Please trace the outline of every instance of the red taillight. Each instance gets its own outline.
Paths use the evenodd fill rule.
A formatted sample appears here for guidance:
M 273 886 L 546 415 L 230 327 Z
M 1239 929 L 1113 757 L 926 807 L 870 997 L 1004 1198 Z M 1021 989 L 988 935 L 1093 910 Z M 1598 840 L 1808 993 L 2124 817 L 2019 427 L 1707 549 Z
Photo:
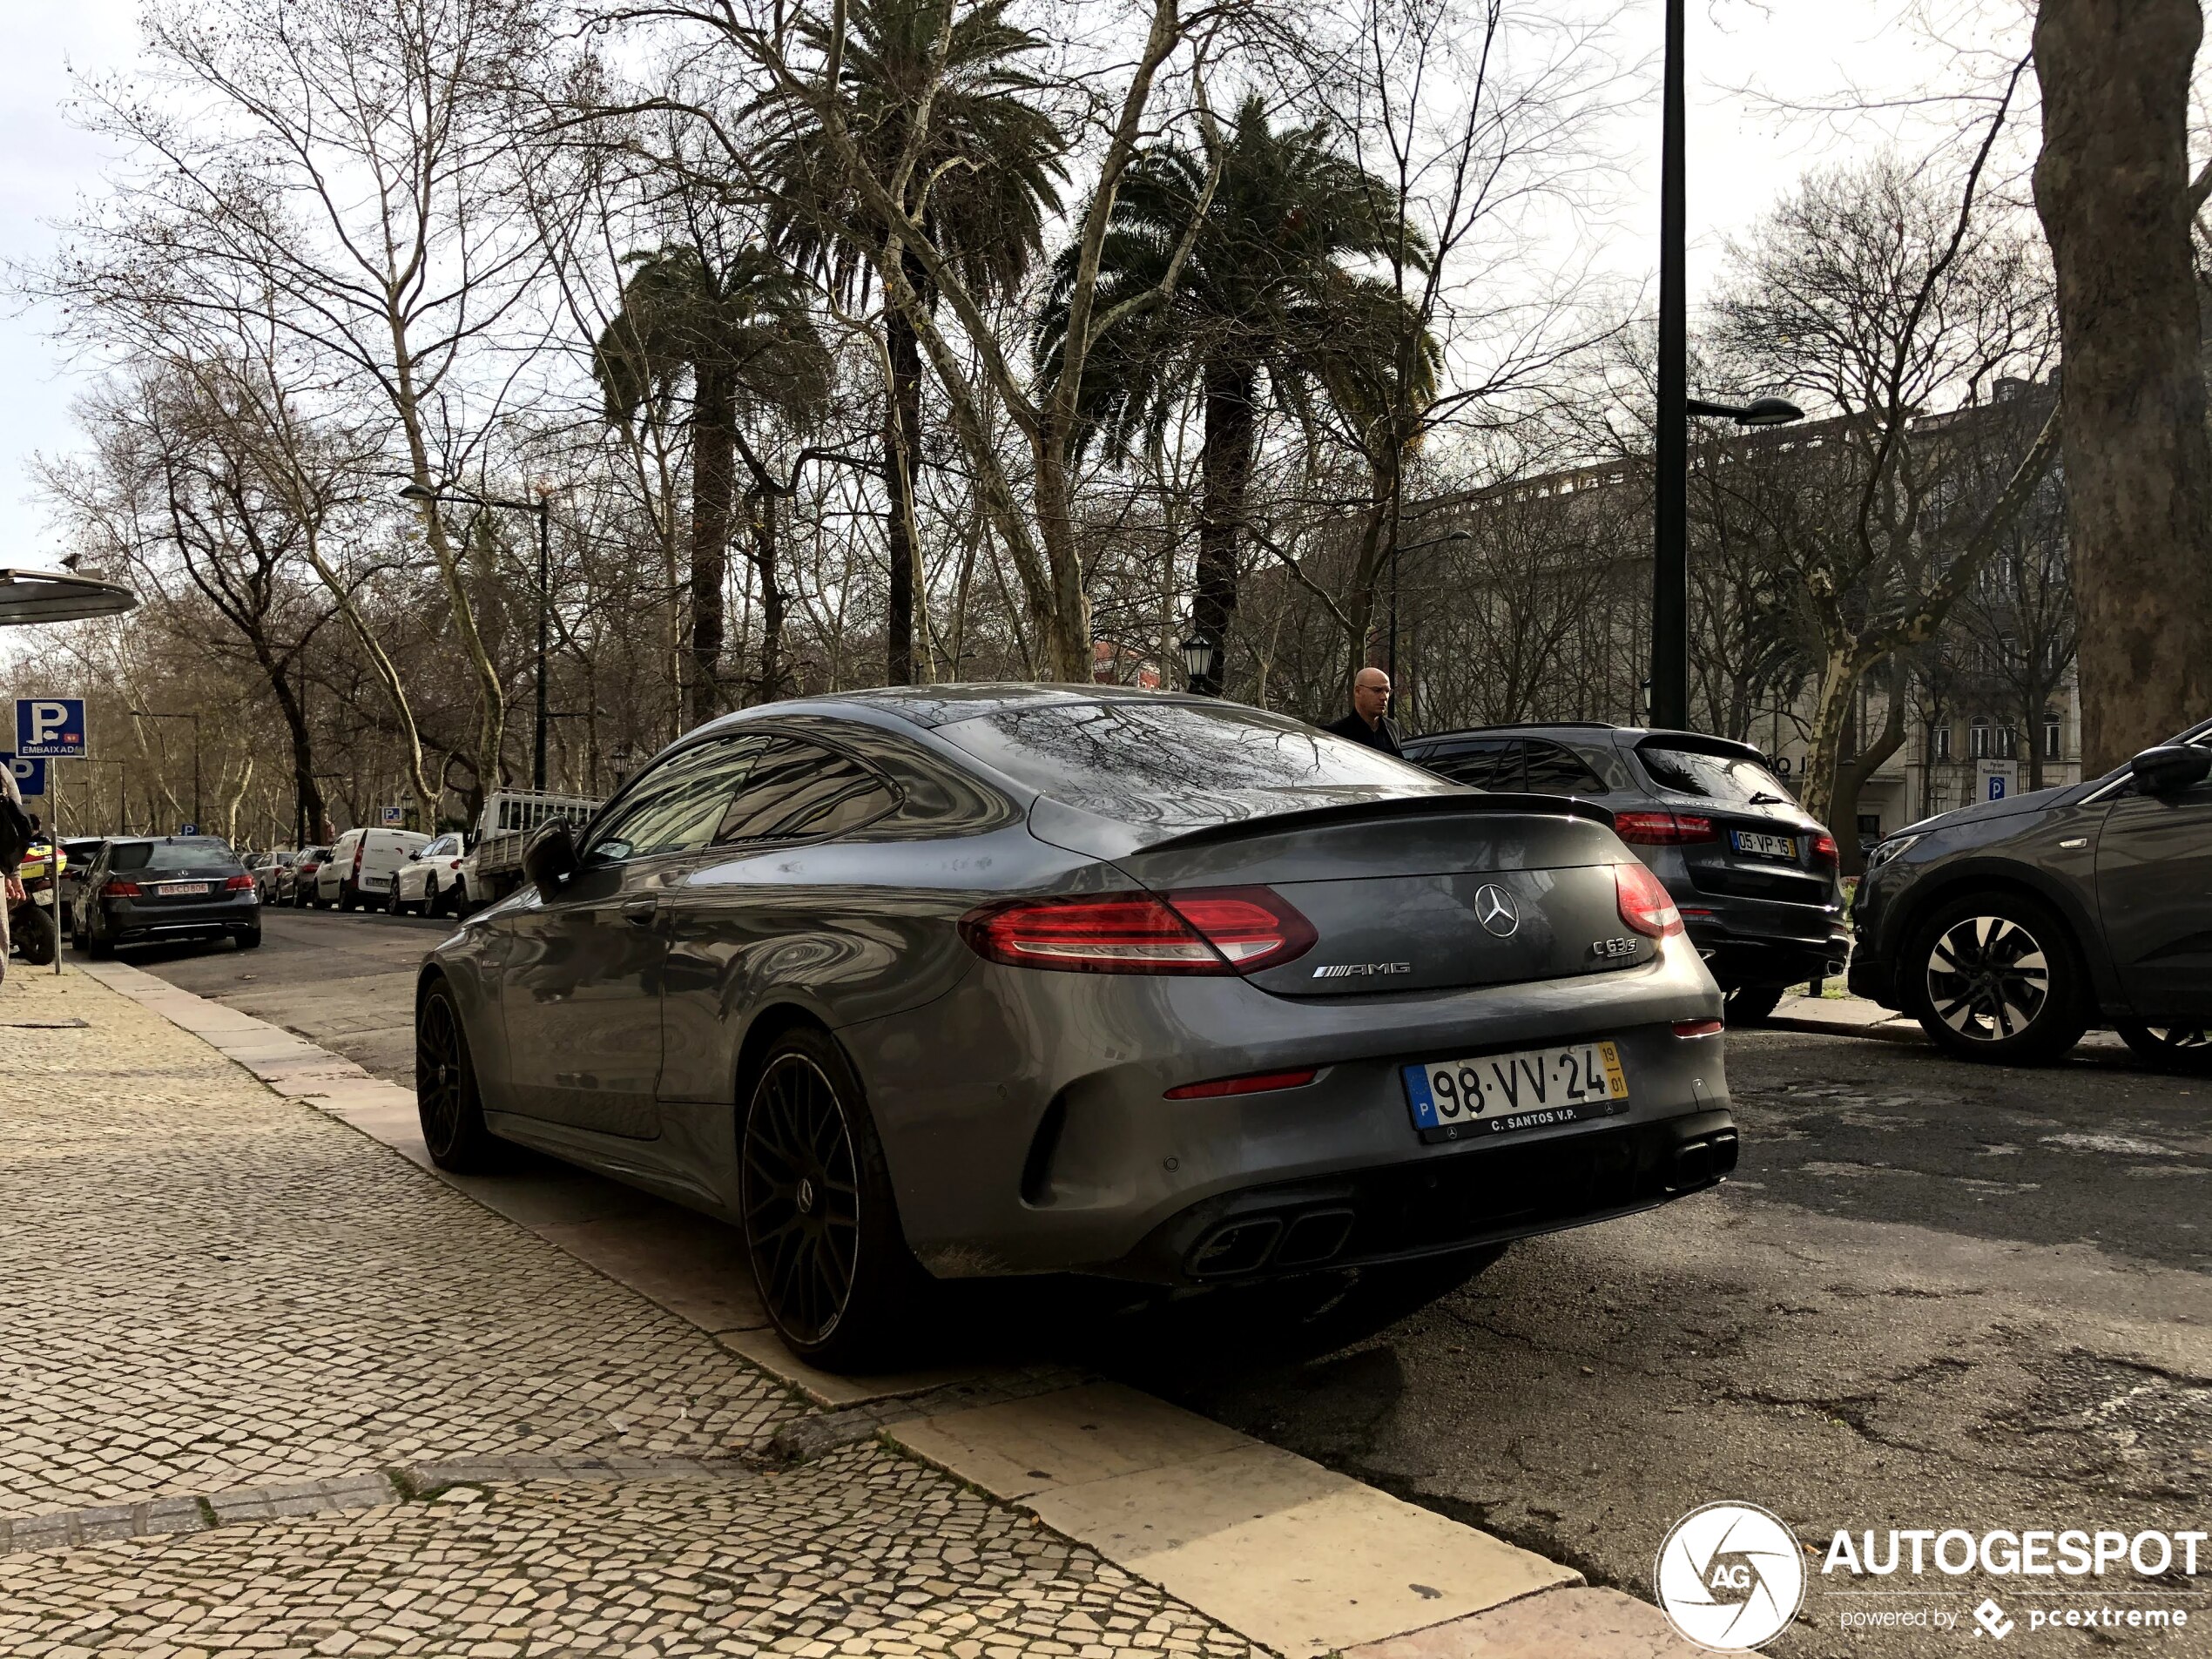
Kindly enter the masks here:
M 1640 862 L 1629 861 L 1614 866 L 1618 911 L 1623 923 L 1634 931 L 1655 939 L 1683 933 L 1683 923 L 1676 907 L 1659 879 Z
M 1166 1090 L 1163 1097 L 1171 1100 L 1217 1098 L 1300 1088 L 1311 1083 L 1318 1074 L 1316 1068 L 1243 1076 L 1183 1085 Z
M 141 896 L 141 889 L 135 882 L 121 879 L 111 879 L 101 888 L 101 896 L 110 898 L 137 897 Z
M 1306 919 L 1267 888 L 1216 888 L 1168 895 L 1131 894 L 1013 901 L 982 907 L 963 917 L 959 928 L 968 946 L 987 959 L 1008 965 L 1097 973 L 1215 974 L 1245 973 L 1294 958 L 1313 945 L 1316 936 Z
M 1839 859 L 1838 845 L 1832 835 L 1825 832 L 1820 832 L 1813 837 L 1811 851 L 1814 860 L 1834 863 Z
M 254 878 L 246 873 L 229 877 L 225 883 L 225 891 L 231 892 L 250 890 L 254 889 L 255 884 Z
M 1692 1039 L 1721 1035 L 1724 1029 L 1723 1022 L 1716 1019 L 1677 1022 L 1673 1024 L 1673 1033 L 1678 1039 Z
M 354 870 L 357 874 L 361 867 L 365 849 L 365 841 L 357 843 L 352 862 Z
M 1615 813 L 1615 831 L 1624 842 L 1639 845 L 1683 845 L 1716 840 L 1716 833 L 1710 817 L 1665 811 L 1629 811 Z

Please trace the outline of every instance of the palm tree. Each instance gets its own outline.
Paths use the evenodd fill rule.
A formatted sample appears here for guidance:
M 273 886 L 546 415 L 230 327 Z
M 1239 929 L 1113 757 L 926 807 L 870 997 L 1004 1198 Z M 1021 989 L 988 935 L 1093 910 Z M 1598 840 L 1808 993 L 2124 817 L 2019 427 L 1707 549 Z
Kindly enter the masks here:
M 1030 100 L 1041 84 L 1016 63 L 1047 43 L 1004 20 L 1008 0 L 852 0 L 839 80 L 845 119 L 871 175 L 888 184 L 895 179 L 925 91 L 929 91 L 927 122 L 900 201 L 979 300 L 1010 292 L 1042 252 L 1044 215 L 1058 209 L 1063 138 L 1048 114 Z M 890 236 L 867 208 L 817 124 L 794 103 L 792 125 L 768 158 L 779 203 L 772 230 L 779 245 L 846 297 L 871 285 L 873 260 L 888 250 Z M 914 680 L 914 480 L 921 444 L 921 351 L 914 324 L 895 304 L 886 307 L 887 404 L 883 449 L 889 509 L 887 538 L 890 572 L 887 678 L 896 685 Z M 934 308 L 935 289 L 911 249 L 901 249 L 900 269 L 925 308 Z M 832 56 L 823 8 L 798 24 L 813 50 Z M 948 4 L 954 7 L 942 70 L 931 73 Z
M 778 485 L 742 435 L 741 417 L 753 414 L 803 422 L 826 397 L 831 363 L 807 305 L 806 289 L 767 249 L 748 246 L 718 265 L 696 246 L 674 246 L 632 257 L 633 270 L 622 292 L 622 307 L 596 342 L 594 365 L 610 424 L 625 424 L 688 373 L 691 387 L 692 497 L 690 585 L 692 607 L 691 720 L 695 725 L 721 712 L 725 703 L 721 670 L 725 630 L 724 592 L 739 454 L 752 473 L 760 516 L 752 544 L 763 599 L 764 635 L 759 695 L 772 698 L 779 687 L 783 598 L 776 553 Z
M 1388 379 L 1388 397 L 1426 397 L 1434 383 L 1435 349 L 1419 317 L 1389 281 L 1348 268 L 1355 261 L 1393 259 L 1416 271 L 1426 269 L 1426 240 L 1398 212 L 1391 190 L 1335 149 L 1323 123 L 1273 127 L 1258 94 L 1243 101 L 1226 134 L 1210 135 L 1198 149 L 1163 144 L 1140 156 L 1120 186 L 1102 254 L 1095 309 L 1100 315 L 1163 283 L 1194 219 L 1199 226 L 1169 300 L 1129 313 L 1099 338 L 1084 368 L 1084 422 L 1118 459 L 1139 440 L 1157 444 L 1171 416 L 1194 395 L 1203 399 L 1202 496 L 1194 621 L 1199 631 L 1225 646 L 1237 604 L 1237 551 L 1263 397 L 1311 427 L 1322 399 L 1352 406 L 1340 411 L 1365 428 L 1377 417 L 1383 389 L 1352 367 L 1361 361 L 1408 362 Z M 1051 373 L 1062 354 L 1079 248 L 1060 254 L 1035 343 L 1040 367 Z

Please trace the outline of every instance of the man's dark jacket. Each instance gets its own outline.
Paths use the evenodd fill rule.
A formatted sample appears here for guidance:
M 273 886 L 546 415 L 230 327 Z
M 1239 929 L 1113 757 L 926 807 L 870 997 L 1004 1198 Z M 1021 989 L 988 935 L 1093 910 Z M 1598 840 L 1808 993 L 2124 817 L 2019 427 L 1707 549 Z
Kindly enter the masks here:
M 1394 756 L 1401 755 L 1401 751 L 1394 729 L 1386 716 L 1374 726 L 1370 726 L 1361 716 L 1355 711 L 1323 728 L 1327 732 Z

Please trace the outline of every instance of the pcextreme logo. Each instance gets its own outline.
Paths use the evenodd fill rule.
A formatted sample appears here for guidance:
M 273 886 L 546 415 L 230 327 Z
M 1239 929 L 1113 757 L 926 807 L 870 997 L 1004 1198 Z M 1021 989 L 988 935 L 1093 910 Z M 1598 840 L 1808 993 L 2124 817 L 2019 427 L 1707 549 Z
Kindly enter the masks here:
M 1680 1635 L 1698 1646 L 1720 1652 L 1759 1649 L 1779 1635 L 1796 1617 L 1805 1592 L 1805 1563 L 1796 1537 L 1780 1519 L 1757 1506 L 1717 1501 L 1696 1509 L 1675 1523 L 1662 1545 L 1653 1574 L 1660 1606 Z

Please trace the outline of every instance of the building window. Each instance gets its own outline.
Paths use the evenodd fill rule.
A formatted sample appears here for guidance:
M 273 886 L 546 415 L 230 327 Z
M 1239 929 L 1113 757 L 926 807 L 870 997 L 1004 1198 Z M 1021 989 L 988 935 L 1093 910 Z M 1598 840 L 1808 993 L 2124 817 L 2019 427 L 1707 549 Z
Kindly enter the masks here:
M 2042 723 L 2042 757 L 2047 759 L 2058 759 L 2061 757 L 2063 728 L 2060 716 L 2055 711 L 2046 711 Z
M 1975 717 L 1971 725 L 1970 738 L 1972 759 L 1978 760 L 2013 759 L 2015 752 L 2015 732 L 2013 727 L 1997 725 L 1986 717 Z
M 1932 726 L 1929 730 L 1929 753 L 1932 760 L 1937 762 L 1949 762 L 1952 758 L 1952 726 L 1947 723 Z

